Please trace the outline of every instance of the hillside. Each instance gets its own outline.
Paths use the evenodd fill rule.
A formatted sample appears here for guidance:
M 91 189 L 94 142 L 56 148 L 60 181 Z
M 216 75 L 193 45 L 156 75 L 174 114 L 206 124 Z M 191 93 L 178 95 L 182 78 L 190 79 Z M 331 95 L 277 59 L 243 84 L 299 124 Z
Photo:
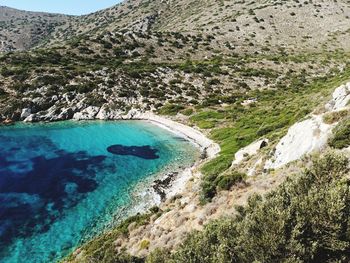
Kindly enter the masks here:
M 106 31 L 114 32 L 123 30 L 134 31 L 198 33 L 212 37 L 215 41 L 210 48 L 214 50 L 222 50 L 231 47 L 227 52 L 252 52 L 275 51 L 281 49 L 298 52 L 302 49 L 310 51 L 343 49 L 348 50 L 350 46 L 348 42 L 350 5 L 348 1 L 309 1 L 269 0 L 256 2 L 252 1 L 229 1 L 167 0 L 130 0 L 105 10 L 76 18 L 57 15 L 23 12 L 11 9 L 3 9 L 0 13 L 9 14 L 1 20 L 8 24 L 10 19 L 15 21 L 11 26 L 13 31 L 24 32 L 24 36 L 15 37 L 14 32 L 7 32 L 8 40 L 2 39 L 7 47 L 12 41 L 20 42 L 13 48 L 18 49 L 28 49 L 38 44 L 38 39 L 42 40 L 45 35 L 50 43 L 60 43 L 65 40 L 78 35 L 102 33 Z M 44 28 L 42 33 L 35 31 L 40 22 Z M 26 16 L 30 18 L 31 23 L 23 26 Z M 30 33 L 33 40 L 29 41 L 27 34 Z M 20 44 L 26 42 L 26 45 Z
M 49 39 L 57 27 L 68 22 L 72 18 L 68 16 L 56 14 L 23 11 L 11 8 L 0 6 L 0 51 L 4 51 L 25 50 L 36 46 L 47 39 Z
M 148 213 L 132 217 L 81 246 L 66 260 L 76 262 L 190 262 L 275 262 L 319 262 L 322 257 L 332 262 L 347 262 L 350 247 L 349 224 L 349 173 L 348 166 L 349 136 L 348 132 L 350 89 L 341 85 L 350 80 L 350 1 L 330 1 L 266 0 L 262 1 L 188 0 L 128 0 L 118 5 L 89 15 L 78 17 L 33 13 L 3 8 L 0 17 L 9 29 L 1 30 L 4 52 L 0 56 L 0 121 L 7 123 L 14 121 L 37 122 L 41 121 L 137 119 L 140 115 L 150 113 L 160 115 L 196 128 L 220 145 L 221 151 L 214 159 L 202 161 L 183 193 L 179 193 Z M 338 203 L 331 212 L 327 212 L 334 203 Z M 37 26 L 46 29 L 38 33 Z

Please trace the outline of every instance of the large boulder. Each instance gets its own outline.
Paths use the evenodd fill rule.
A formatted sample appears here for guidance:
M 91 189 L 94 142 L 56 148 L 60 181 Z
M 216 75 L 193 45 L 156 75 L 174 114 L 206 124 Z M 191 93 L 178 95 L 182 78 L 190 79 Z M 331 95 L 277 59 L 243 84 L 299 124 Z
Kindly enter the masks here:
M 40 121 L 40 120 L 37 115 L 38 114 L 31 114 L 23 120 L 25 121 L 23 122 L 35 122 Z
M 30 108 L 26 108 L 22 109 L 22 110 L 20 118 L 22 119 L 22 120 L 27 118 L 27 117 L 31 115 L 32 112 Z
M 61 109 L 63 110 L 59 113 L 58 118 L 60 120 L 67 120 L 72 119 L 74 115 L 74 110 L 73 112 L 72 108 L 64 108 L 66 109 Z
M 303 156 L 310 153 L 314 151 L 320 150 L 326 145 L 332 129 L 334 125 L 330 125 L 323 123 L 322 115 L 315 115 L 308 119 L 297 123 L 290 127 L 287 134 L 280 140 L 276 148 L 273 158 L 267 161 L 265 165 L 265 169 L 274 169 L 279 168 L 286 164 L 299 159 Z
M 261 140 L 254 142 L 251 144 L 239 150 L 235 155 L 235 159 L 232 164 L 233 165 L 237 165 L 241 163 L 246 157 L 249 157 L 257 154 L 260 149 L 266 147 L 268 144 L 269 140 L 267 139 L 261 139 Z
M 329 103 L 325 104 L 327 105 L 325 106 L 328 111 L 334 111 L 339 110 L 345 107 L 349 103 L 350 99 L 350 82 L 346 84 L 339 87 L 333 92 L 332 99 Z

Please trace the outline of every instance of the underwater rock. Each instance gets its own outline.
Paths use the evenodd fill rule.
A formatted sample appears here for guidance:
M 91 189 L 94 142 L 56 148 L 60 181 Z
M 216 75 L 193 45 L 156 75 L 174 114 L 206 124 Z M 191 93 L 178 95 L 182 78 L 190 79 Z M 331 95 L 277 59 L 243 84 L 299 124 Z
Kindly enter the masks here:
M 116 145 L 112 145 L 107 148 L 107 151 L 113 154 L 118 155 L 130 155 L 138 157 L 145 159 L 158 159 L 159 157 L 156 153 L 159 151 L 156 149 L 154 149 L 147 145 L 148 146 L 130 146 Z

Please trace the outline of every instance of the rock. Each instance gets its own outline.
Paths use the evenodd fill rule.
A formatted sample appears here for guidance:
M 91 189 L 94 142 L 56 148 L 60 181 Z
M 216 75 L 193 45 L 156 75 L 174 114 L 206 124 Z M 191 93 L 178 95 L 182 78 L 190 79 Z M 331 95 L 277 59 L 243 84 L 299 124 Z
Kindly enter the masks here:
M 40 118 L 46 121 L 54 121 L 61 120 L 57 118 L 58 114 L 60 113 L 60 109 L 58 108 L 54 105 L 45 112 L 40 112 L 36 115 L 40 116 Z
M 136 22 L 132 25 L 133 31 L 137 31 L 145 33 L 146 32 L 150 30 L 152 26 L 155 22 L 157 17 L 158 17 L 158 14 L 152 14 L 154 15 L 149 15 L 143 18 L 143 19 Z
M 244 100 L 241 104 L 242 106 L 246 106 L 257 103 L 258 102 L 257 98 L 250 98 L 246 100 Z
M 152 186 L 152 187 L 156 193 L 160 196 L 161 200 L 161 201 L 165 201 L 166 197 L 166 189 L 170 187 L 172 182 L 173 182 L 178 174 L 178 172 L 174 172 L 174 173 L 167 174 L 165 178 L 163 179 L 161 179 L 155 180 L 153 185 Z
M 263 158 L 259 158 L 254 164 L 253 166 L 248 169 L 247 174 L 248 176 L 252 176 L 256 175 L 257 168 L 263 164 Z
M 266 162 L 264 169 L 274 169 L 279 168 L 284 165 L 290 162 L 300 159 L 303 155 L 308 154 L 314 151 L 319 150 L 326 145 L 328 139 L 332 129 L 334 125 L 330 125 L 323 123 L 322 115 L 315 115 L 308 119 L 297 123 L 290 127 L 287 134 L 280 141 L 276 147 L 276 150 L 273 158 Z
M 68 120 L 73 118 L 74 114 L 73 110 L 71 109 L 73 108 L 65 108 L 67 109 L 62 109 L 62 110 L 58 116 L 57 115 L 57 119 L 62 120 Z
M 143 117 L 142 111 L 141 113 L 140 111 L 135 109 L 131 109 L 125 116 L 122 117 L 125 119 L 142 119 Z
M 122 119 L 123 112 L 120 110 L 112 110 L 110 109 L 108 104 L 104 104 L 101 108 L 97 115 L 96 114 L 96 119 L 105 120 L 113 120 Z
M 95 117 L 99 111 L 100 109 L 100 107 L 93 106 L 89 106 L 83 110 L 74 114 L 73 117 L 74 120 L 91 120 L 95 119 Z
M 31 114 L 23 120 L 25 121 L 23 122 L 34 122 L 38 121 L 37 116 L 37 114 Z
M 10 118 L 12 121 L 17 121 L 21 120 L 21 116 L 20 118 L 21 113 L 16 111 L 17 112 L 13 112 Z
M 329 111 L 335 111 L 343 108 L 349 103 L 350 99 L 350 82 L 346 84 L 339 87 L 333 92 L 332 99 L 329 103 L 326 104 L 325 108 Z
M 239 150 L 235 155 L 235 159 L 232 164 L 233 165 L 237 165 L 243 161 L 246 157 L 255 155 L 256 154 L 257 154 L 260 149 L 267 146 L 269 141 L 268 139 L 261 139 L 261 140 L 254 142 L 251 144 Z
M 31 115 L 32 112 L 30 108 L 26 108 L 22 109 L 22 110 L 20 118 L 23 119 L 24 119 Z

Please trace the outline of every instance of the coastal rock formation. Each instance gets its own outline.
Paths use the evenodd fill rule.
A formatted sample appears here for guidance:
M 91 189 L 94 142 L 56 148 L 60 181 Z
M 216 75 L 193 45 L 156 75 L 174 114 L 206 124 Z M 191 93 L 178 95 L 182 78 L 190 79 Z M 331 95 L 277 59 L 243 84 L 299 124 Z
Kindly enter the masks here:
M 31 109 L 29 108 L 24 108 L 21 113 L 21 119 L 24 119 L 28 117 L 28 115 L 29 117 L 31 113 Z
M 110 109 L 109 105 L 108 104 L 104 104 L 100 109 L 96 116 L 96 119 L 103 120 L 110 120 L 121 119 L 123 114 L 123 112 L 122 111 L 118 109 L 114 110 Z
M 83 110 L 74 114 L 73 117 L 74 120 L 91 120 L 95 119 L 96 116 L 100 109 L 100 107 L 93 106 L 89 106 Z

